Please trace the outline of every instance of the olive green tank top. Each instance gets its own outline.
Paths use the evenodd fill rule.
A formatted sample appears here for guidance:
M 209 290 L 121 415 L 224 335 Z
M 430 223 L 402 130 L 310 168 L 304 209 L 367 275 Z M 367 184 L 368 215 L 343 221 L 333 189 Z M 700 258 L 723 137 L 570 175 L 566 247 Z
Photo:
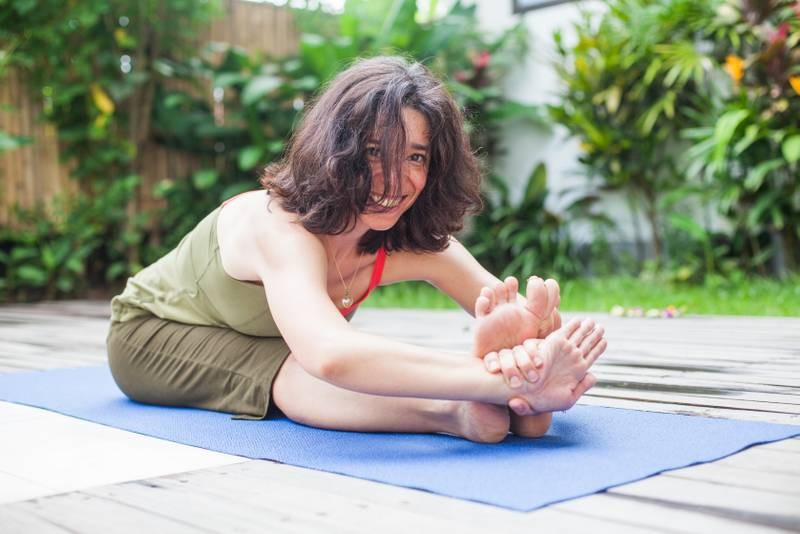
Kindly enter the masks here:
M 250 336 L 273 337 L 281 335 L 272 317 L 262 284 L 239 281 L 228 275 L 222 266 L 217 235 L 217 222 L 221 205 L 203 219 L 173 250 L 129 279 L 123 292 L 111 300 L 111 321 L 123 322 L 145 315 L 154 315 L 160 318 L 188 324 L 226 327 Z M 357 307 L 380 282 L 386 255 L 385 249 L 381 247 L 378 252 L 367 292 L 350 307 L 341 311 L 347 320 L 351 319 Z
M 151 314 L 161 318 L 189 324 L 227 327 L 248 335 L 267 337 L 281 335 L 271 315 L 263 287 L 259 284 L 240 281 L 229 276 L 222 268 L 216 227 L 220 206 L 207 216 L 170 252 L 129 279 L 123 292 L 111 300 L 112 321 L 123 322 L 139 316 Z

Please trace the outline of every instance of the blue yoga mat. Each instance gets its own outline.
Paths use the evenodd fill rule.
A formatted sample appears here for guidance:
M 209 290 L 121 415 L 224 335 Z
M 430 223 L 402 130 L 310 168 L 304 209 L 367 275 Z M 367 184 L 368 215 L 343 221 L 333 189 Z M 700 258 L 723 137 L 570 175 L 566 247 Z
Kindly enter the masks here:
M 118 390 L 106 366 L 0 375 L 0 400 L 35 406 L 114 427 L 225 453 L 270 460 L 402 486 L 523 511 L 590 494 L 669 470 L 719 459 L 753 445 L 800 435 L 800 426 L 726 420 L 599 407 L 577 406 L 564 414 L 557 414 L 549 434 L 539 439 L 509 438 L 497 445 L 478 444 L 446 435 L 354 433 L 315 429 L 280 418 L 257 421 L 231 420 L 230 415 L 197 409 L 150 406 L 130 401 Z

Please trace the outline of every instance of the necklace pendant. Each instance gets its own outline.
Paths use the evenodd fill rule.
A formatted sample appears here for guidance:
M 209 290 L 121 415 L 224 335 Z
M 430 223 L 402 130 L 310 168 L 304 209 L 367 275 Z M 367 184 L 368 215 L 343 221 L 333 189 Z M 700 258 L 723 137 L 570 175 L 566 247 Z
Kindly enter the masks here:
M 341 303 L 344 308 L 348 308 L 353 304 L 353 300 L 348 293 L 341 299 Z

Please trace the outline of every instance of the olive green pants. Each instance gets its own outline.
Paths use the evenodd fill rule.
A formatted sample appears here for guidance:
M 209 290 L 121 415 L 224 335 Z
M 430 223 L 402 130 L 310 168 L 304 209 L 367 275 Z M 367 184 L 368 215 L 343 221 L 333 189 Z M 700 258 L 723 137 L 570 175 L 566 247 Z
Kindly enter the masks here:
M 109 363 L 113 378 L 124 394 L 136 401 L 151 404 L 194 407 L 236 414 L 235 419 L 261 419 L 267 416 L 272 383 L 290 351 L 284 340 L 279 337 L 252 337 L 227 328 L 188 325 L 147 315 L 122 322 L 112 322 L 107 340 Z

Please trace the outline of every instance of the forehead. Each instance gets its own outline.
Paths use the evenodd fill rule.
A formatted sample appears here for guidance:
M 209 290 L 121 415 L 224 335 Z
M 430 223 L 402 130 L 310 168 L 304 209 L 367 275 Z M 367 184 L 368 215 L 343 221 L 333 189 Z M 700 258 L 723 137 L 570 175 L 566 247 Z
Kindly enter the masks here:
M 410 107 L 404 107 L 402 110 L 402 116 L 403 126 L 406 132 L 406 139 L 407 143 L 417 145 L 427 145 L 429 140 L 429 126 L 428 121 L 424 114 Z M 376 142 L 383 137 L 384 127 L 378 126 L 372 134 L 370 141 Z
M 403 122 L 409 142 L 420 144 L 427 144 L 429 136 L 429 126 L 426 116 L 413 108 L 405 107 L 402 111 Z

